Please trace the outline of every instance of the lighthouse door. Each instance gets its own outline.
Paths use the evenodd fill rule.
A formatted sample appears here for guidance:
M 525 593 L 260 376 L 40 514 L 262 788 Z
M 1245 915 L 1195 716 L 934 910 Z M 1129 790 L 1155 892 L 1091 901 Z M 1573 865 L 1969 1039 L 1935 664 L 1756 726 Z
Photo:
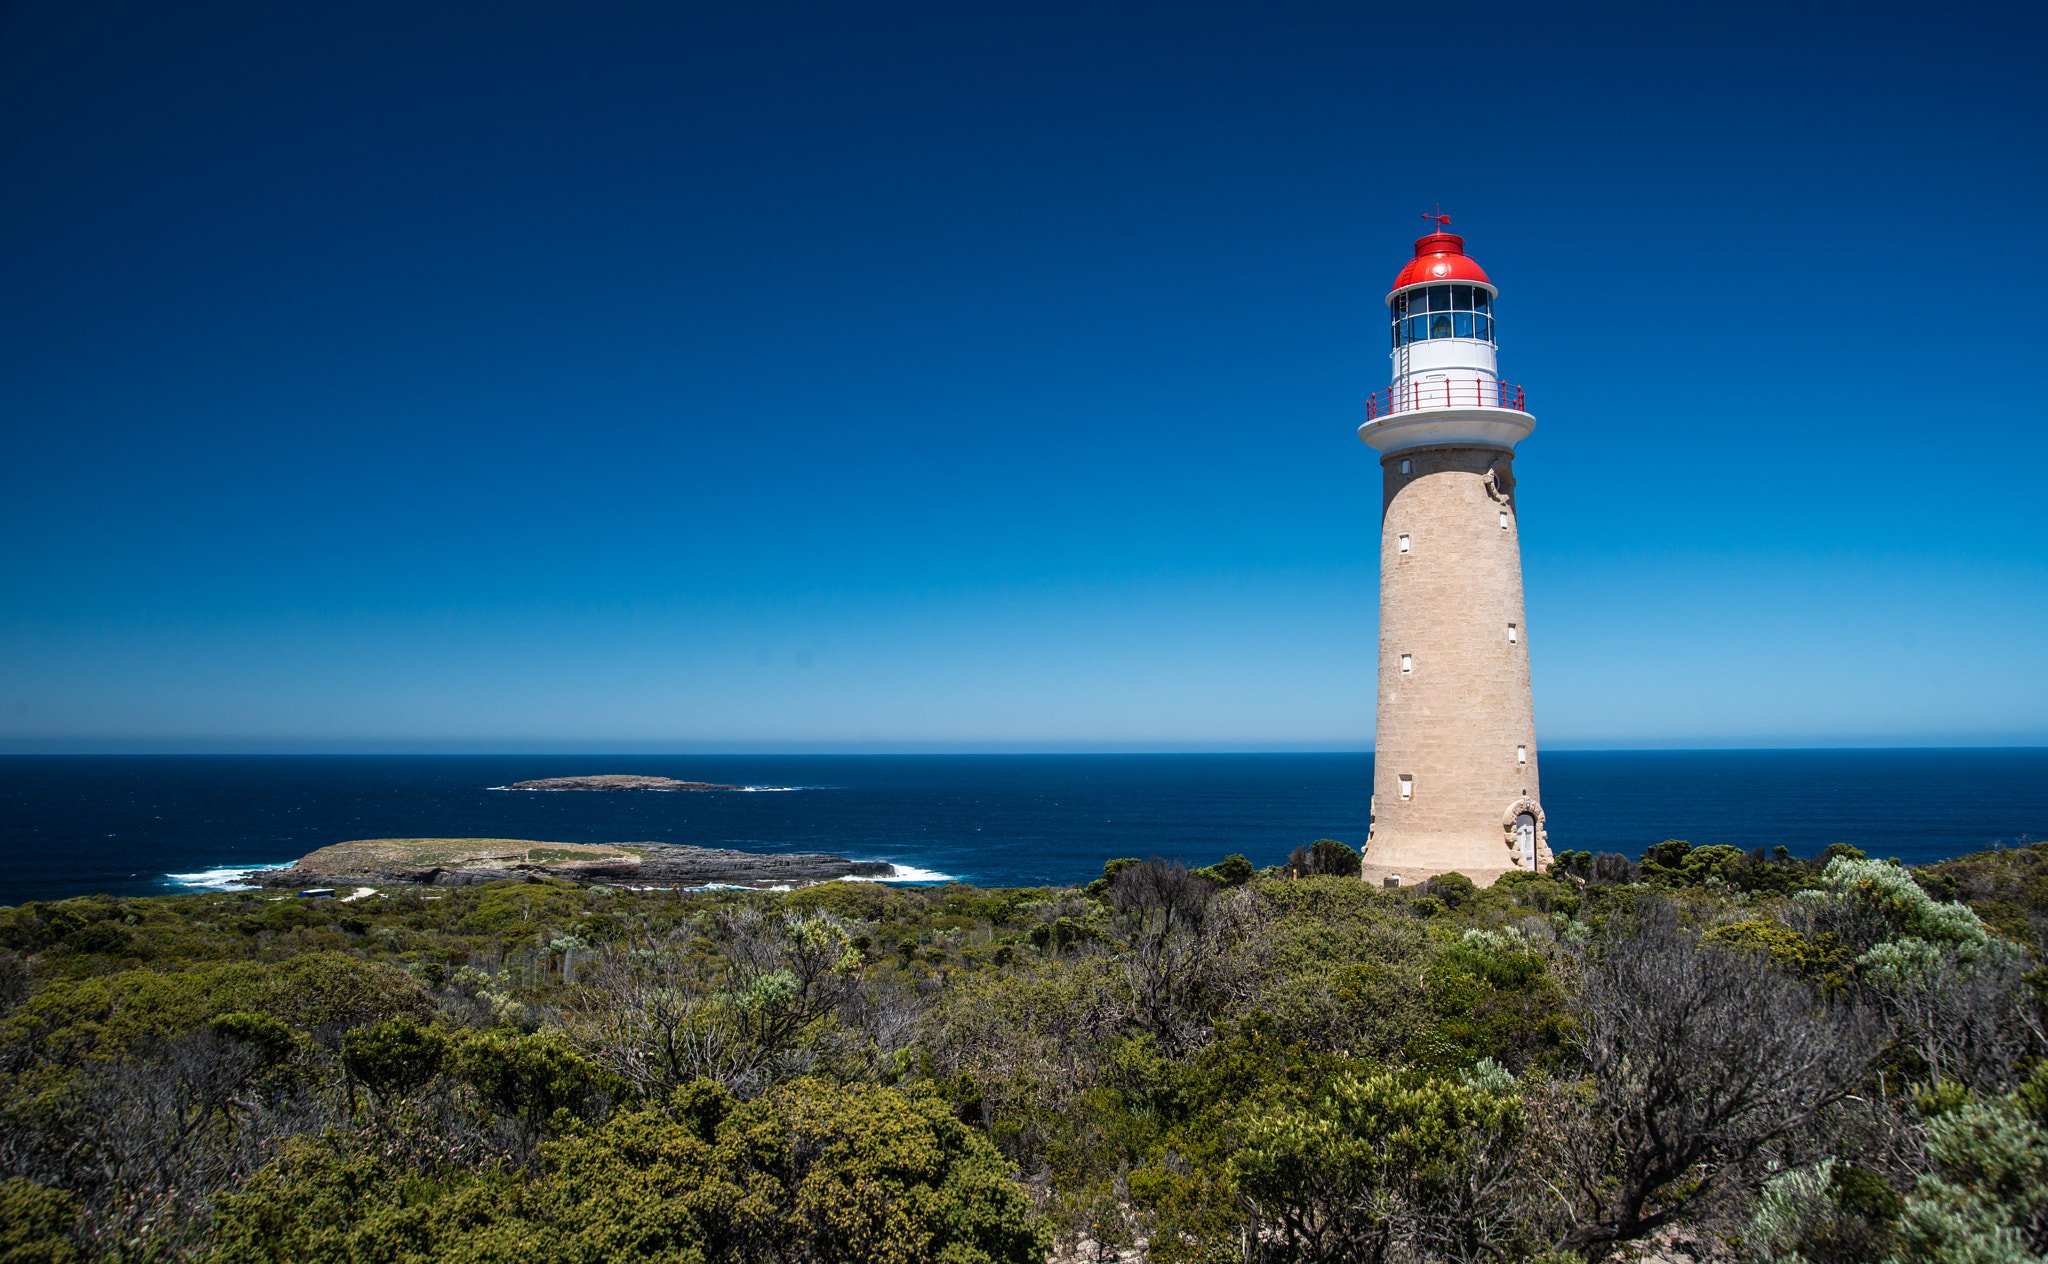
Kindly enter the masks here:
M 1516 834 L 1519 857 L 1524 868 L 1533 871 L 1536 863 L 1536 820 L 1530 813 L 1522 813 L 1516 819 Z

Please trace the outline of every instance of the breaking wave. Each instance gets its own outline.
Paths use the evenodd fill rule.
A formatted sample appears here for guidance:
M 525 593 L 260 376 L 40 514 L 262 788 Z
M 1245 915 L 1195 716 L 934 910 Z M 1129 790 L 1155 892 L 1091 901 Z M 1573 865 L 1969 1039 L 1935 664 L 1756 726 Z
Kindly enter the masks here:
M 748 785 L 731 787 L 730 792 L 787 792 L 827 788 L 814 786 L 797 786 Z M 529 793 L 591 793 L 587 791 L 569 788 L 527 787 L 516 787 L 511 785 L 485 786 L 490 791 L 513 791 Z M 695 790 L 687 791 L 643 787 L 630 791 L 630 793 L 680 793 L 699 794 L 720 792 Z
M 890 861 L 896 870 L 893 876 L 882 878 L 859 876 L 849 876 L 840 880 L 851 881 L 903 883 L 938 883 L 958 881 L 956 876 Z
M 219 891 L 235 891 L 257 889 L 243 880 L 247 875 L 260 871 L 291 868 L 295 862 L 259 864 L 215 867 L 192 873 L 168 873 L 163 876 L 178 885 L 195 889 Z

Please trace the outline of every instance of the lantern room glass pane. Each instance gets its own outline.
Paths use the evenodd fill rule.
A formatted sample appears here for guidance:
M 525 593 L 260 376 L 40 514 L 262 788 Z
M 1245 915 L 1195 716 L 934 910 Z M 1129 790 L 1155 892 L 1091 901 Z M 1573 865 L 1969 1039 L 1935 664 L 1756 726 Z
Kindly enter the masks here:
M 1462 338 L 1471 338 L 1473 334 L 1473 317 L 1471 313 L 1462 311 L 1454 313 L 1454 336 Z
M 1430 286 L 1428 290 L 1429 311 L 1433 312 L 1446 311 L 1450 310 L 1450 286 L 1446 285 Z
M 1431 323 L 1430 338 L 1447 338 L 1452 336 L 1452 320 L 1449 314 L 1438 314 L 1429 318 Z
M 1475 337 L 1490 342 L 1492 338 L 1491 320 L 1486 316 L 1478 314 L 1475 318 Z
M 1474 286 L 1474 311 L 1481 313 L 1490 313 L 1490 295 L 1484 288 Z
M 1427 326 L 1428 320 L 1427 316 L 1416 316 L 1410 318 L 1408 322 L 1408 337 L 1411 342 L 1424 340 L 1428 337 Z
M 1452 290 L 1452 308 L 1456 311 L 1471 311 L 1473 307 L 1473 287 L 1469 285 L 1453 285 Z

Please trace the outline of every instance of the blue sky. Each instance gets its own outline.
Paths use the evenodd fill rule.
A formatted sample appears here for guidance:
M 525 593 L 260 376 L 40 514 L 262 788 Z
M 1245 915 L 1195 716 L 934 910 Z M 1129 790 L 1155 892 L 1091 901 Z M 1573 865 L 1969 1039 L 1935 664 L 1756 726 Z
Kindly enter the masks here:
M 1364 749 L 1373 726 L 1378 467 L 1353 432 L 1387 373 L 1382 295 L 1439 202 L 1501 289 L 1501 361 L 1541 423 L 1518 460 L 1539 736 L 1551 746 L 2048 743 L 2048 523 L 2043 501 L 2043 20 L 2038 7 L 951 4 L 133 4 L 12 0 L 0 28 L 0 749 Z

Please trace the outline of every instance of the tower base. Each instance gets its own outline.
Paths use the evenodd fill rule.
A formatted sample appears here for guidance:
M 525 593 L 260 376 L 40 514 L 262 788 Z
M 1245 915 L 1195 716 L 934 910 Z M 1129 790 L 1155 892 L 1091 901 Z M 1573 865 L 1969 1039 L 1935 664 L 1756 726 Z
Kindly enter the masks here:
M 1535 866 L 1524 866 L 1514 845 L 1514 836 L 1496 833 L 1478 838 L 1468 834 L 1444 835 L 1404 835 L 1394 838 L 1373 838 L 1362 861 L 1365 881 L 1380 886 L 1383 878 L 1398 875 L 1404 887 L 1446 872 L 1460 872 L 1481 887 L 1489 886 L 1506 872 L 1542 872 L 1551 859 L 1547 845 L 1539 841 Z
M 1361 878 L 1367 885 L 1376 888 L 1392 886 L 1405 888 L 1415 886 L 1444 873 L 1453 872 L 1463 874 L 1481 888 L 1489 887 L 1506 873 L 1522 871 L 1516 868 L 1486 870 L 1464 867 L 1447 869 L 1421 865 L 1399 865 L 1383 866 L 1367 863 L 1362 865 Z

